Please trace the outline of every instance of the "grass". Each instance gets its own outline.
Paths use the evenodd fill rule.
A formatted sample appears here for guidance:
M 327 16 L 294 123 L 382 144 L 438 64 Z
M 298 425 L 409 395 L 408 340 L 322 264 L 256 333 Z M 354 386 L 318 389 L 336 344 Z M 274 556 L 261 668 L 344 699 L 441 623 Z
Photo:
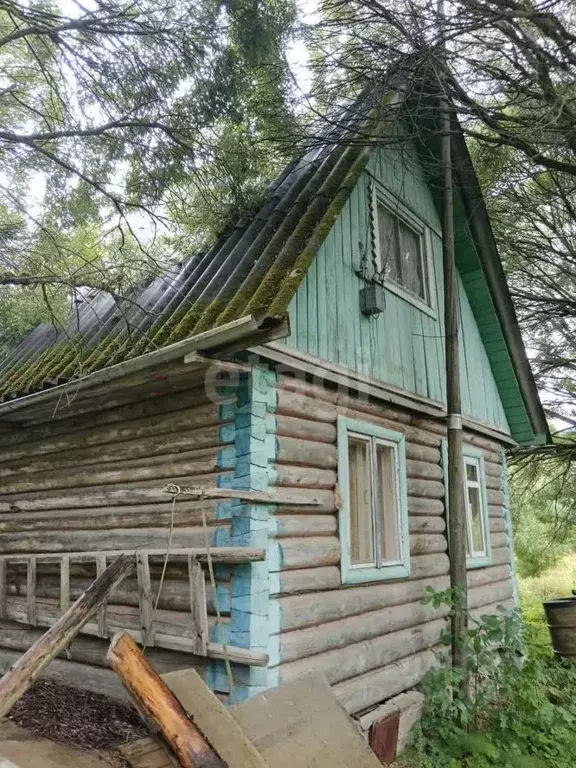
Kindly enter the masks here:
M 526 634 L 526 641 L 529 652 L 539 656 L 553 656 L 550 638 L 545 618 L 543 606 L 544 602 L 556 598 L 570 596 L 576 587 L 576 553 L 564 557 L 558 564 L 544 572 L 539 577 L 519 578 L 519 593 Z

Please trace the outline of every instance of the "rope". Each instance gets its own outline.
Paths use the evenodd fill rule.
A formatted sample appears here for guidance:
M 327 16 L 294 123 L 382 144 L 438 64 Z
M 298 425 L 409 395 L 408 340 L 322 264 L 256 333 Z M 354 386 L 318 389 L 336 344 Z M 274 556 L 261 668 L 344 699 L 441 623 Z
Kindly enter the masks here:
M 163 564 L 160 581 L 155 603 L 153 608 L 151 620 L 151 627 L 154 627 L 155 619 L 162 591 L 168 564 L 171 548 L 174 526 L 175 507 L 177 497 L 180 493 L 180 487 L 176 485 L 171 486 L 172 494 L 171 516 L 169 532 L 167 544 L 167 549 Z M 145 652 L 149 638 L 148 633 L 144 639 L 143 652 Z
M 211 551 L 210 537 L 207 523 L 205 510 L 202 508 L 202 517 L 204 536 L 207 555 L 207 561 L 209 574 L 211 585 L 215 598 L 215 607 L 217 619 L 217 625 L 220 629 L 222 623 L 222 619 L 219 604 Z M 222 643 L 224 658 L 226 672 L 230 688 L 230 695 L 231 703 L 235 704 L 237 700 L 235 687 L 230 660 L 228 653 L 227 645 L 222 637 Z

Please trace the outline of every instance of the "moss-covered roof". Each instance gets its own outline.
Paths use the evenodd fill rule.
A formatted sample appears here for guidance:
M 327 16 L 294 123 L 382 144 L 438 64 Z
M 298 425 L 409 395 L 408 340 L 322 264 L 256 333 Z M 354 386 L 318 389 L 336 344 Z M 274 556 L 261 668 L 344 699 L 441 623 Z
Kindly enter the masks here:
M 39 326 L 0 364 L 0 399 L 6 400 L 43 390 L 209 330 L 248 314 L 281 320 L 314 255 L 333 225 L 365 165 L 371 147 L 357 140 L 359 126 L 374 119 L 374 99 L 365 98 L 341 113 L 337 127 L 324 137 L 300 159 L 287 168 L 271 186 L 266 202 L 253 218 L 241 220 L 206 252 L 197 254 L 136 291 L 120 303 L 102 291 L 84 291 L 72 311 L 68 326 L 57 333 L 49 326 Z

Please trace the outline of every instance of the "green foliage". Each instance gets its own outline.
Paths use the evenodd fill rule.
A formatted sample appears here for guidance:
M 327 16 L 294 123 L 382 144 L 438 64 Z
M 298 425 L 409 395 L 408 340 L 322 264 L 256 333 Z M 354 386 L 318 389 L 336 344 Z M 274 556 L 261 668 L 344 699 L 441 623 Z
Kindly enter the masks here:
M 518 572 L 522 577 L 537 576 L 558 562 L 561 557 L 576 548 L 576 466 L 558 457 L 533 459 L 517 465 L 511 472 L 510 493 Z M 559 446 L 571 446 L 575 440 L 569 436 L 557 442 Z
M 530 651 L 528 658 L 523 658 L 524 639 L 520 617 L 517 611 L 508 612 L 502 609 L 498 616 L 484 616 L 476 620 L 469 616 L 470 628 L 464 641 L 470 683 L 463 688 L 461 672 L 451 669 L 446 658 L 425 677 L 424 685 L 427 701 L 425 714 L 413 734 L 413 748 L 399 764 L 419 768 L 570 768 L 576 760 L 576 667 L 557 661 L 542 653 L 534 654 Z M 431 605 L 447 604 L 454 608 L 454 596 L 448 592 L 439 593 L 429 590 L 424 600 Z

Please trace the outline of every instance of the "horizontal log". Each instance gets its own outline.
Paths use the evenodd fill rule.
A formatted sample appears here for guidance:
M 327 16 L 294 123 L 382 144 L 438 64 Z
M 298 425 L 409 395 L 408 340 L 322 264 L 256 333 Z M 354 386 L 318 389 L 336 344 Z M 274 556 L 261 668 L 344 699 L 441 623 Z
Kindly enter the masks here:
M 219 404 L 209 400 L 203 387 L 181 391 L 177 398 L 172 395 L 132 402 L 110 409 L 103 408 L 98 411 L 98 429 L 112 428 L 121 423 L 144 421 L 171 414 L 173 419 L 175 413 L 199 409 L 212 413 Z M 71 416 L 63 420 L 50 421 L 41 425 L 27 427 L 26 431 L 27 441 L 38 443 L 52 439 L 57 440 L 63 436 L 70 437 L 94 430 L 94 416 Z M 16 437 L 3 436 L 0 440 L 0 445 L 7 447 L 17 442 Z M 234 398 L 228 397 L 226 401 L 231 402 Z
M 433 553 L 443 552 L 447 551 L 447 541 L 446 536 L 439 534 L 412 534 L 410 537 L 410 555 L 425 555 Z
M 2 457 L 5 462 L 26 457 L 79 449 L 87 447 L 138 439 L 143 439 L 153 435 L 166 434 L 181 431 L 190 431 L 192 428 L 221 423 L 220 405 L 215 402 L 207 405 L 154 416 L 148 418 L 122 422 L 117 425 L 90 428 L 68 435 L 64 434 L 37 442 L 27 441 L 23 442 L 21 432 L 17 438 L 10 439 L 13 444 L 2 447 Z
M 99 467 L 90 471 L 66 472 L 31 473 L 17 480 L 3 482 L 1 490 L 2 494 L 17 494 L 43 490 L 75 488 L 82 485 L 86 487 L 104 485 L 114 485 L 142 480 L 157 480 L 159 485 L 167 478 L 182 475 L 193 476 L 217 473 L 221 467 L 219 449 L 209 448 L 196 452 L 186 460 L 176 460 L 168 463 L 124 466 L 118 462 L 115 469 L 104 469 Z
M 502 481 L 500 477 L 496 477 L 486 474 L 485 477 L 486 488 L 493 490 L 500 491 L 502 486 Z
M 500 479 L 501 481 L 502 475 L 502 465 L 491 461 L 485 460 L 484 464 L 485 470 L 485 474 L 488 476 Z
M 124 529 L 94 530 L 66 530 L 60 529 L 30 533 L 3 533 L 0 537 L 0 548 L 3 555 L 22 553 L 51 553 L 89 551 L 110 551 L 117 547 L 124 550 L 133 551 L 137 549 L 159 549 L 168 545 L 169 528 L 126 528 Z M 175 528 L 172 533 L 171 546 L 178 549 L 201 548 L 205 545 L 205 533 L 202 527 L 194 528 Z
M 406 445 L 406 458 L 412 460 L 423 461 L 434 464 L 440 464 L 441 460 L 441 454 L 439 448 L 413 443 L 407 440 Z
M 70 467 L 89 466 L 97 463 L 104 469 L 108 468 L 105 463 L 126 462 L 126 465 L 135 466 L 142 463 L 149 465 L 174 460 L 179 456 L 185 459 L 189 452 L 213 447 L 217 452 L 225 442 L 222 425 L 211 425 L 177 433 L 165 434 L 139 439 L 113 443 L 109 446 L 98 446 L 90 448 L 80 448 L 70 451 L 62 451 L 0 464 L 0 477 L 12 477 L 31 472 L 54 471 L 67 471 Z M 230 439 L 234 438 L 231 424 L 230 426 Z
M 348 680 L 334 686 L 333 691 L 342 706 L 351 714 L 365 710 L 389 698 L 418 685 L 422 680 L 429 669 L 437 663 L 436 655 L 431 650 L 426 650 L 405 658 L 382 668 Z
M 285 415 L 277 413 L 274 420 L 271 424 L 271 428 L 277 436 L 284 436 L 299 439 L 332 444 L 336 445 L 336 428 L 334 424 L 321 422 L 309 419 Z
M 190 610 L 190 597 L 188 581 L 183 572 L 181 579 L 169 578 L 164 579 L 158 607 L 162 609 L 186 612 Z M 57 599 L 60 595 L 60 574 L 53 569 L 52 573 L 43 574 L 40 566 L 38 569 L 35 595 L 41 597 Z M 117 604 L 138 607 L 139 603 L 138 586 L 136 580 L 128 578 L 114 592 L 114 600 Z M 8 574 L 7 583 L 7 594 L 24 597 L 26 593 L 26 573 L 24 568 L 18 571 L 11 569 Z M 89 577 L 71 575 L 70 580 L 69 598 L 74 601 L 85 591 L 93 579 Z M 208 613 L 215 614 L 215 596 L 214 591 L 208 578 L 206 585 Z M 151 583 L 154 605 L 160 582 L 160 574 L 158 573 Z M 219 589 L 229 589 L 229 584 L 224 582 L 218 582 Z M 229 612 L 229 607 L 220 604 L 219 608 L 222 614 Z M 222 595 L 219 600 L 222 604 Z
M 503 518 L 505 510 L 501 504 L 488 504 L 488 513 L 490 517 Z
M 338 463 L 338 452 L 335 445 L 330 445 L 320 442 L 314 442 L 309 439 L 298 438 L 282 436 L 277 436 L 276 441 L 276 462 L 284 464 L 302 465 L 308 467 L 315 467 L 323 469 L 333 469 L 337 467 Z
M 487 501 L 489 505 L 502 505 L 503 501 L 503 496 L 500 490 L 487 489 L 486 493 L 487 497 Z
M 428 499 L 443 499 L 445 495 L 445 489 L 443 483 L 435 480 L 415 479 L 408 478 L 407 485 L 407 492 L 409 497 L 418 497 Z
M 492 604 L 481 606 L 470 611 L 470 615 L 473 619 L 478 620 L 485 616 L 502 616 L 500 608 L 503 608 L 507 610 L 511 610 L 515 607 L 513 598 L 509 597 L 508 599 L 498 601 Z
M 487 605 L 491 605 L 500 601 L 505 601 L 513 596 L 513 586 L 511 578 L 508 576 L 505 580 L 476 587 L 470 588 L 468 596 L 468 605 L 470 610 Z
M 509 546 L 503 546 L 505 547 L 492 548 L 491 552 L 491 556 L 492 564 L 495 565 L 507 564 L 510 563 L 510 558 L 511 554 Z
M 380 609 L 417 602 L 422 598 L 427 587 L 439 590 L 447 588 L 448 582 L 446 575 L 431 578 L 398 582 L 378 582 L 349 588 L 286 596 L 278 598 L 276 606 L 280 616 L 280 629 L 284 632 L 316 626 L 354 616 L 357 617 Z M 299 572 L 288 572 L 287 576 Z M 468 573 L 484 573 L 480 571 Z
M 490 529 L 491 533 L 502 532 L 507 532 L 507 527 L 506 520 L 502 517 L 490 517 L 489 520 Z
M 202 524 L 205 517 L 208 526 L 217 526 L 229 524 L 229 520 L 225 518 L 216 519 L 217 502 L 208 500 L 203 502 L 176 503 L 172 514 L 172 503 L 113 507 L 100 507 L 77 510 L 57 510 L 5 513 L 0 516 L 0 533 L 17 533 L 41 531 L 52 531 L 58 528 L 66 530 L 101 530 L 119 528 L 149 528 L 152 522 L 157 527 L 168 527 L 173 522 L 174 527 L 189 527 Z
M 434 533 L 432 534 L 444 533 L 446 529 L 446 524 L 443 517 L 435 516 L 430 517 L 420 516 L 409 516 L 409 530 L 411 534 L 418 533 Z
M 361 621 L 356 615 L 312 627 L 290 631 L 281 635 L 279 657 L 282 663 L 305 658 L 336 648 L 341 648 L 411 627 L 419 627 L 424 624 L 447 615 L 449 610 L 446 606 L 436 610 L 417 601 L 404 605 L 398 605 L 362 614 Z
M 306 505 L 313 508 L 321 504 L 322 494 L 318 494 L 315 490 L 301 489 L 287 489 L 277 488 L 270 491 L 257 491 L 229 488 L 178 485 L 166 484 L 163 488 L 164 493 L 180 496 L 190 496 L 202 499 L 204 498 L 235 499 L 249 503 L 280 504 L 284 506 L 295 506 Z
M 273 484 L 277 486 L 295 488 L 326 489 L 331 489 L 335 487 L 336 483 L 336 472 L 332 470 L 321 469 L 292 465 L 273 464 L 274 473 Z
M 325 536 L 336 535 L 338 530 L 338 522 L 336 516 L 327 514 L 319 515 L 310 514 L 306 515 L 275 515 L 272 521 L 275 535 L 279 537 L 314 536 Z
M 310 673 L 322 673 L 332 685 L 393 663 L 402 658 L 433 647 L 439 643 L 442 631 L 446 628 L 446 620 L 438 619 L 421 625 L 383 635 L 364 641 L 281 665 L 280 670 L 280 678 L 282 682 L 288 682 Z
M 335 566 L 327 567 L 314 567 L 295 570 L 281 571 L 276 574 L 276 579 L 272 581 L 271 588 L 271 594 L 296 594 L 304 592 L 313 592 L 338 588 L 341 583 L 340 568 Z
M 76 637 L 70 645 L 58 656 L 74 662 L 106 668 L 109 666 L 106 656 L 110 641 L 86 635 L 81 635 Z M 147 648 L 146 655 L 159 673 L 193 667 L 205 678 L 207 665 L 207 659 L 189 654 L 157 648 Z M 15 651 L 22 653 L 41 637 L 45 630 L 31 627 L 7 620 L 0 620 L 0 648 Z
M 411 515 L 423 515 L 427 516 L 432 515 L 440 516 L 444 515 L 445 508 L 443 499 L 433 499 L 422 497 L 408 496 L 408 510 Z
M 424 554 L 411 557 L 411 578 L 415 579 L 443 575 L 449 572 L 449 559 L 446 553 L 435 553 L 433 554 Z
M 408 478 L 430 480 L 442 480 L 442 470 L 439 464 L 434 464 L 429 462 L 423 461 L 408 460 L 406 463 L 406 469 Z
M 242 547 L 210 547 L 210 558 L 217 563 L 245 563 L 262 561 L 266 559 L 266 550 L 258 548 Z M 189 556 L 196 557 L 202 561 L 206 561 L 208 556 L 206 546 L 193 548 L 179 549 L 175 547 L 170 547 L 170 559 L 184 559 Z M 74 552 L 70 554 L 70 559 L 76 562 L 83 562 L 94 563 L 94 552 Z M 166 547 L 158 549 L 149 549 L 145 552 L 153 563 L 153 559 L 163 561 L 166 555 Z M 37 562 L 59 562 L 62 554 L 52 553 L 41 553 L 36 558 Z M 0 554 L 0 558 L 8 560 L 12 563 L 27 563 L 27 556 Z M 98 554 L 104 558 L 115 558 L 125 550 L 115 550 L 105 551 L 99 550 Z
M 510 580 L 510 566 L 505 564 L 503 565 L 496 565 L 489 567 L 469 570 L 467 574 L 469 587 L 474 587 L 492 583 Z
M 295 568 L 319 567 L 338 564 L 340 560 L 340 540 L 334 536 L 323 536 L 321 537 L 293 538 L 278 539 L 275 545 L 278 553 L 276 557 L 271 556 L 270 569 L 272 571 Z
M 509 541 L 507 532 L 496 532 L 491 534 L 490 538 L 492 547 L 497 549 L 497 548 L 509 546 Z
M 167 499 L 166 493 L 162 491 L 158 480 L 124 483 L 120 486 L 90 486 L 72 489 L 67 493 L 60 490 L 38 492 L 6 496 L 2 497 L 0 501 L 0 512 L 11 512 L 20 510 L 77 509 L 89 507 L 127 505 L 158 503 L 165 503 Z M 195 486 L 215 487 L 219 476 L 226 474 L 222 472 L 193 478 Z M 185 485 L 191 478 L 169 478 L 178 485 Z

